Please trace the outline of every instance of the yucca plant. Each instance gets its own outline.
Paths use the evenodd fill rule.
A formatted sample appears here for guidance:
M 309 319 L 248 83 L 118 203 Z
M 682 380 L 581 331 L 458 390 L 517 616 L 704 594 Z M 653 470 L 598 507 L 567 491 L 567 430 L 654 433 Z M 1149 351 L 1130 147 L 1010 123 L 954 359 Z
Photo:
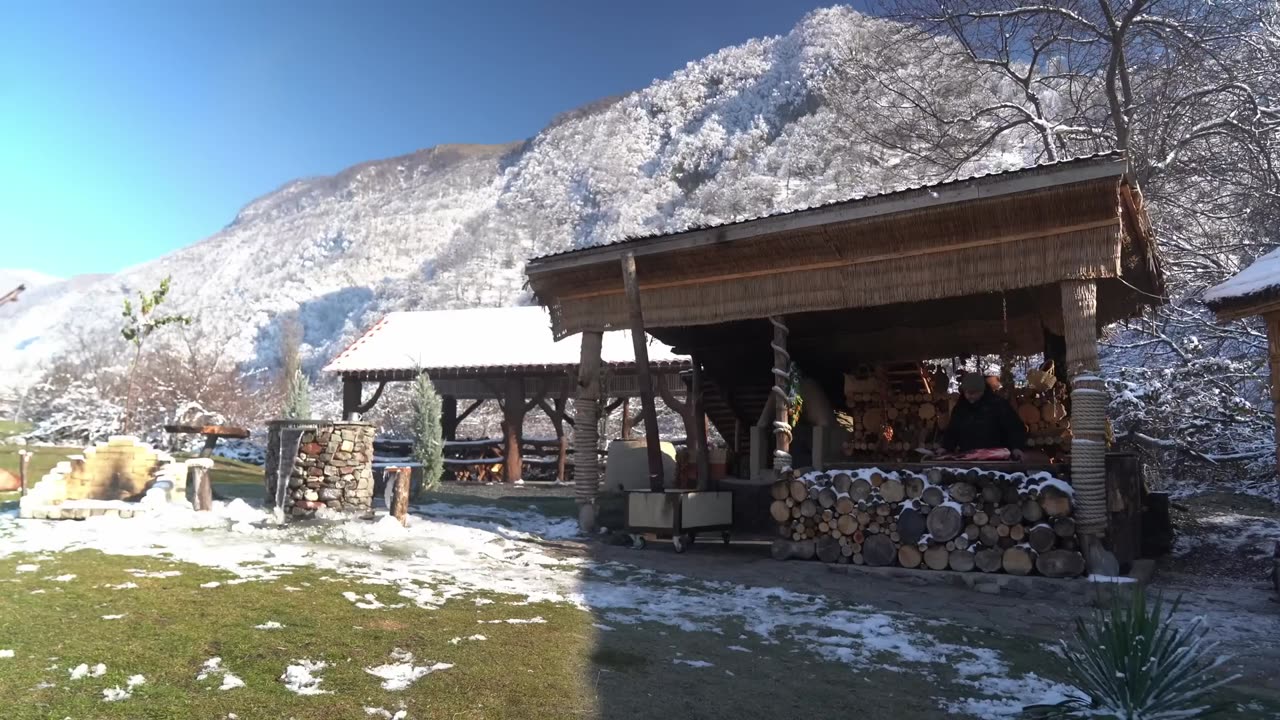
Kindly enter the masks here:
M 1025 707 L 1025 714 L 1039 718 L 1112 718 L 1116 720 L 1181 720 L 1212 717 L 1225 709 L 1225 705 L 1211 701 L 1214 691 L 1235 677 L 1215 678 L 1213 671 L 1227 660 L 1209 655 L 1216 644 L 1206 641 L 1206 629 L 1199 617 L 1181 626 L 1174 619 L 1178 604 L 1176 600 L 1166 613 L 1159 596 L 1149 605 L 1144 591 L 1139 588 L 1130 593 L 1118 593 L 1109 610 L 1099 612 L 1090 623 L 1078 617 L 1076 635 L 1078 649 L 1063 642 L 1071 678 L 1087 697 L 1071 698 L 1055 704 Z

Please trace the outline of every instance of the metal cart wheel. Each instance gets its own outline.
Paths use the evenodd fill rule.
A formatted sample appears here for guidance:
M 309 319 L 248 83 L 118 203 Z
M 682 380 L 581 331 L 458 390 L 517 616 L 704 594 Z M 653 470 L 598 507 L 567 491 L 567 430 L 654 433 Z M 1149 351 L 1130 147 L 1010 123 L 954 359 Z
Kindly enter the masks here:
M 687 535 L 677 535 L 672 538 L 673 546 L 677 553 L 684 553 L 688 546 L 692 544 L 691 536 Z
M 729 531 L 722 531 L 721 536 L 723 544 L 727 545 L 730 544 L 731 539 L 731 535 Z

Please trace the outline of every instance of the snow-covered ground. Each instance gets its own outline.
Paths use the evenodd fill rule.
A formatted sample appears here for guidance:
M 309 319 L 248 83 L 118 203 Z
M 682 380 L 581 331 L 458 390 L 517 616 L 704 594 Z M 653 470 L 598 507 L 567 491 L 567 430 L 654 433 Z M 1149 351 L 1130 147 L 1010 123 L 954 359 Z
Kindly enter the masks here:
M 573 537 L 574 522 L 534 512 L 436 503 L 417 507 L 407 528 L 387 516 L 374 523 L 333 518 L 281 526 L 262 510 L 236 499 L 204 514 L 174 507 L 147 519 L 93 518 L 84 522 L 19 521 L 11 514 L 0 515 L 0 558 L 17 552 L 38 554 L 87 549 L 125 556 L 158 556 L 225 570 L 237 576 L 226 583 L 277 582 L 299 567 L 316 568 L 366 585 L 369 591 L 352 597 L 354 612 L 376 613 L 386 608 L 411 605 L 429 613 L 449 601 L 476 602 L 475 593 L 488 592 L 519 596 L 504 623 L 518 626 L 543 620 L 518 606 L 528 602 L 562 603 L 591 612 L 603 627 L 615 629 L 647 622 L 686 631 L 722 634 L 728 644 L 741 633 L 781 649 L 812 653 L 813 659 L 847 665 L 853 675 L 872 662 L 879 667 L 957 677 L 955 690 L 937 701 L 940 708 L 991 717 L 1014 716 L 1025 703 L 1056 701 L 1074 689 L 1032 674 L 1015 673 L 998 650 L 944 641 L 941 621 L 836 602 L 825 597 L 784 589 L 696 579 L 615 562 L 600 562 L 558 553 L 543 541 Z M 392 655 L 385 664 L 366 669 L 387 687 L 403 688 L 429 673 L 449 669 L 432 659 Z M 280 681 L 299 694 L 324 693 L 323 663 L 303 657 L 284 669 Z M 203 670 L 206 680 L 229 690 L 240 680 L 212 658 Z M 701 658 L 677 659 L 680 665 L 707 668 Z M 478 634 L 458 642 L 484 639 Z

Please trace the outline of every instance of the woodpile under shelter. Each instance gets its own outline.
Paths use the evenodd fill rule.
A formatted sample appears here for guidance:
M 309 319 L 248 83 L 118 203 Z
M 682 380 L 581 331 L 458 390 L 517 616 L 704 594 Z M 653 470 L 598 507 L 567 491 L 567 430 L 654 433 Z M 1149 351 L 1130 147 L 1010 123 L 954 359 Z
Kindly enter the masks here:
M 1044 356 L 1034 397 L 1024 393 L 1037 418 L 1026 418 L 1029 430 L 1045 439 L 1025 463 L 948 463 L 949 470 L 999 471 L 1010 477 L 1053 471 L 1070 480 L 1080 553 L 1105 559 L 1107 545 L 1124 544 L 1122 555 L 1134 555 L 1134 539 L 1105 541 L 1114 513 L 1137 514 L 1137 500 L 1108 480 L 1107 392 L 1100 374 L 1097 340 L 1103 326 L 1138 315 L 1163 292 L 1162 272 L 1140 192 L 1129 182 L 1126 159 L 1112 153 L 900 190 L 720 225 L 633 239 L 532 259 L 525 270 L 536 299 L 549 310 L 556 338 L 582 335 L 580 367 L 594 367 L 601 334 L 637 326 L 693 359 L 707 415 L 737 453 L 736 478 L 768 489 L 796 468 L 933 472 L 915 451 L 943 427 L 954 394 L 954 378 L 937 361 L 959 358 Z M 783 536 L 837 535 L 830 507 L 820 505 L 818 515 L 778 517 Z M 578 500 L 585 508 L 594 504 L 595 478 L 579 473 Z M 588 403 L 579 405 L 579 425 L 592 422 Z M 1006 393 L 1017 393 L 1006 362 Z M 868 525 L 863 517 L 856 536 L 865 539 Z M 785 514 L 793 506 L 775 495 Z M 839 540 L 844 553 L 856 543 Z
M 1225 323 L 1253 317 L 1262 317 L 1267 332 L 1270 393 L 1274 409 L 1280 419 L 1280 248 L 1265 254 L 1252 264 L 1226 281 L 1206 291 L 1202 299 L 1214 312 L 1219 322 Z M 1278 463 L 1280 468 L 1280 422 L 1277 422 L 1275 432 Z
M 521 478 L 522 464 L 520 448 L 525 414 L 540 408 L 550 417 L 559 437 L 565 437 L 568 400 L 576 394 L 580 338 L 558 339 L 552 335 L 549 314 L 539 306 L 427 311 L 390 312 L 323 368 L 343 378 L 343 420 L 356 420 L 373 407 L 389 382 L 412 381 L 425 371 L 443 400 L 443 428 L 446 441 L 455 439 L 458 425 L 486 400 L 498 401 L 503 414 L 504 441 L 503 478 L 510 482 Z M 625 398 L 638 396 L 640 388 L 634 357 L 634 343 L 628 330 L 605 333 L 599 349 L 606 397 Z M 667 393 L 684 394 L 686 388 L 679 374 L 689 370 L 690 358 L 676 354 L 666 344 L 645 338 L 652 374 Z M 365 396 L 365 384 L 377 385 L 371 395 Z M 460 411 L 459 401 L 469 401 Z M 563 442 L 560 463 L 564 467 Z

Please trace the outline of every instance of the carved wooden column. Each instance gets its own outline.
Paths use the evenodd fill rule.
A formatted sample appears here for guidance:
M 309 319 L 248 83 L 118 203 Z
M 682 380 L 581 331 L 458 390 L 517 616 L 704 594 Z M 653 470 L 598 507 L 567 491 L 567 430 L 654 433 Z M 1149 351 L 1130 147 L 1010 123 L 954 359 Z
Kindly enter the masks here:
M 787 347 L 788 328 L 783 317 L 770 317 L 769 321 L 773 327 L 773 339 L 771 344 L 774 359 L 773 370 L 773 389 L 775 418 L 773 424 L 775 439 L 775 449 L 773 459 L 773 469 L 779 472 L 791 466 L 792 459 L 789 451 L 792 437 L 792 429 L 790 423 L 790 405 L 787 390 L 790 374 L 790 357 Z
M 1097 289 L 1094 280 L 1074 280 L 1061 282 L 1061 293 L 1066 345 L 1067 370 L 1070 377 L 1072 410 L 1071 481 L 1074 491 L 1076 525 L 1091 571 L 1112 574 L 1119 569 L 1110 572 L 1099 552 L 1106 553 L 1101 544 L 1107 530 L 1107 499 L 1105 466 L 1107 393 L 1101 377 L 1097 349 Z
M 599 487 L 598 428 L 599 405 L 601 393 L 600 371 L 602 338 L 602 331 L 583 331 L 577 381 L 577 392 L 574 409 L 574 475 L 575 495 L 579 508 L 579 525 L 584 532 L 593 532 L 595 525 L 595 501 Z

